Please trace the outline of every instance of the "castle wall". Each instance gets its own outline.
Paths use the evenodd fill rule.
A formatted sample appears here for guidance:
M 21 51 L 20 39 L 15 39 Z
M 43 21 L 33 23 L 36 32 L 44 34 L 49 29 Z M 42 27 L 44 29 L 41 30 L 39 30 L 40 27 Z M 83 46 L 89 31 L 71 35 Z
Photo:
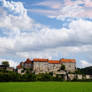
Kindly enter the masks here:
M 34 70 L 36 74 L 41 73 L 46 73 L 47 71 L 47 73 L 51 72 L 55 72 L 59 70 L 61 66 L 61 64 L 51 64 L 47 62 L 34 62 L 33 65 L 33 72 Z
M 70 80 L 74 80 L 75 76 L 75 74 L 68 74 L 68 76 Z
M 59 70 L 61 66 L 61 64 L 50 64 L 49 62 L 48 67 L 49 72 L 55 72 Z
M 49 72 L 48 71 L 48 62 L 33 62 L 33 70 L 36 74 L 41 73 Z
M 77 79 L 82 80 L 83 77 L 82 74 L 78 74 L 77 77 Z
M 29 69 L 33 69 L 33 63 L 28 63 L 30 64 L 24 64 L 24 68 Z
M 86 79 L 91 79 L 90 75 L 86 75 Z
M 36 73 L 43 73 L 48 72 L 46 73 L 51 72 L 55 72 L 59 70 L 61 66 L 61 64 L 53 64 L 46 62 L 33 62 L 33 71 Z M 65 70 L 67 70 L 69 72 L 74 72 L 75 70 L 76 64 L 74 63 L 63 63 L 65 66 Z
M 76 68 L 76 63 L 68 62 L 64 62 L 61 64 L 65 65 L 65 70 L 67 70 L 69 72 L 75 72 Z

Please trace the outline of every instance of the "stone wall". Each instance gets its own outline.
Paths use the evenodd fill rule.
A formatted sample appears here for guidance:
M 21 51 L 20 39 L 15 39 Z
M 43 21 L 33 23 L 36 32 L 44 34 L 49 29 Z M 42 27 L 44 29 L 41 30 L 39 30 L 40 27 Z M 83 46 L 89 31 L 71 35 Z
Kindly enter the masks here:
M 36 74 L 41 73 L 49 72 L 48 71 L 48 62 L 33 62 L 33 70 Z
M 77 79 L 82 80 L 83 78 L 82 74 L 78 74 L 77 77 Z
M 91 79 L 90 75 L 86 75 L 86 79 Z
M 61 65 L 62 64 L 51 64 L 47 62 L 34 62 L 33 65 L 33 70 L 36 74 L 41 73 L 45 73 L 48 72 L 46 73 L 57 71 L 60 69 Z
M 75 74 L 68 74 L 68 76 L 70 80 L 74 80 L 75 78 Z
M 69 72 L 75 72 L 76 68 L 76 63 L 74 63 L 68 62 L 70 63 L 66 62 L 65 64 L 65 62 L 61 64 L 65 65 L 65 70 L 67 70 Z
M 59 70 L 61 66 L 61 64 L 52 64 L 48 63 L 48 68 L 49 72 L 55 72 Z
M 55 72 L 59 70 L 61 66 L 61 64 L 53 64 L 46 62 L 33 62 L 33 71 L 36 73 L 43 73 L 47 72 L 47 73 L 51 72 Z M 66 70 L 70 72 L 74 72 L 75 70 L 75 65 L 76 67 L 75 63 L 63 63 L 65 66 Z
M 24 64 L 24 66 L 23 67 L 27 69 L 32 69 L 33 68 L 33 64 Z

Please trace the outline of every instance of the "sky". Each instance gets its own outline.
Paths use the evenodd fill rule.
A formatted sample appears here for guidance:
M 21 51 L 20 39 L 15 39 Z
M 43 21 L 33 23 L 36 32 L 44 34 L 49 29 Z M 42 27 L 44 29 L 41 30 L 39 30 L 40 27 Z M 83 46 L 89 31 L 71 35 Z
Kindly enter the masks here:
M 16 65 L 20 63 L 19 62 L 23 61 L 27 58 L 33 59 L 34 58 L 45 58 L 58 60 L 62 58 L 75 59 L 77 63 L 77 67 L 83 68 L 82 67 L 92 66 L 92 16 L 92 0 L 0 0 L 0 62 L 6 60 L 8 60 L 11 66 L 16 67 Z

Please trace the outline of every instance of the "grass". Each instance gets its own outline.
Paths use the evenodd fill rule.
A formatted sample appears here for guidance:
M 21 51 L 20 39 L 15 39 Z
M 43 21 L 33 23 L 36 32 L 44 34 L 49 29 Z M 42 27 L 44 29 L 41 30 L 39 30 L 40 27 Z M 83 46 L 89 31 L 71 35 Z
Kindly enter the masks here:
M 0 83 L 0 92 L 92 92 L 92 82 L 10 82 L 8 83 Z

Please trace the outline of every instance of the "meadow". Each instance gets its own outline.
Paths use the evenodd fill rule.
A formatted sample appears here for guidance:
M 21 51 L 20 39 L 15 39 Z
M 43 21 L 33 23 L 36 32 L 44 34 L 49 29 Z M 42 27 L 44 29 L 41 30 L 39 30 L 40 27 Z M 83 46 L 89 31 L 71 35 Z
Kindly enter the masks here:
M 8 82 L 6 83 L 0 83 L 0 92 L 92 92 L 92 82 Z

